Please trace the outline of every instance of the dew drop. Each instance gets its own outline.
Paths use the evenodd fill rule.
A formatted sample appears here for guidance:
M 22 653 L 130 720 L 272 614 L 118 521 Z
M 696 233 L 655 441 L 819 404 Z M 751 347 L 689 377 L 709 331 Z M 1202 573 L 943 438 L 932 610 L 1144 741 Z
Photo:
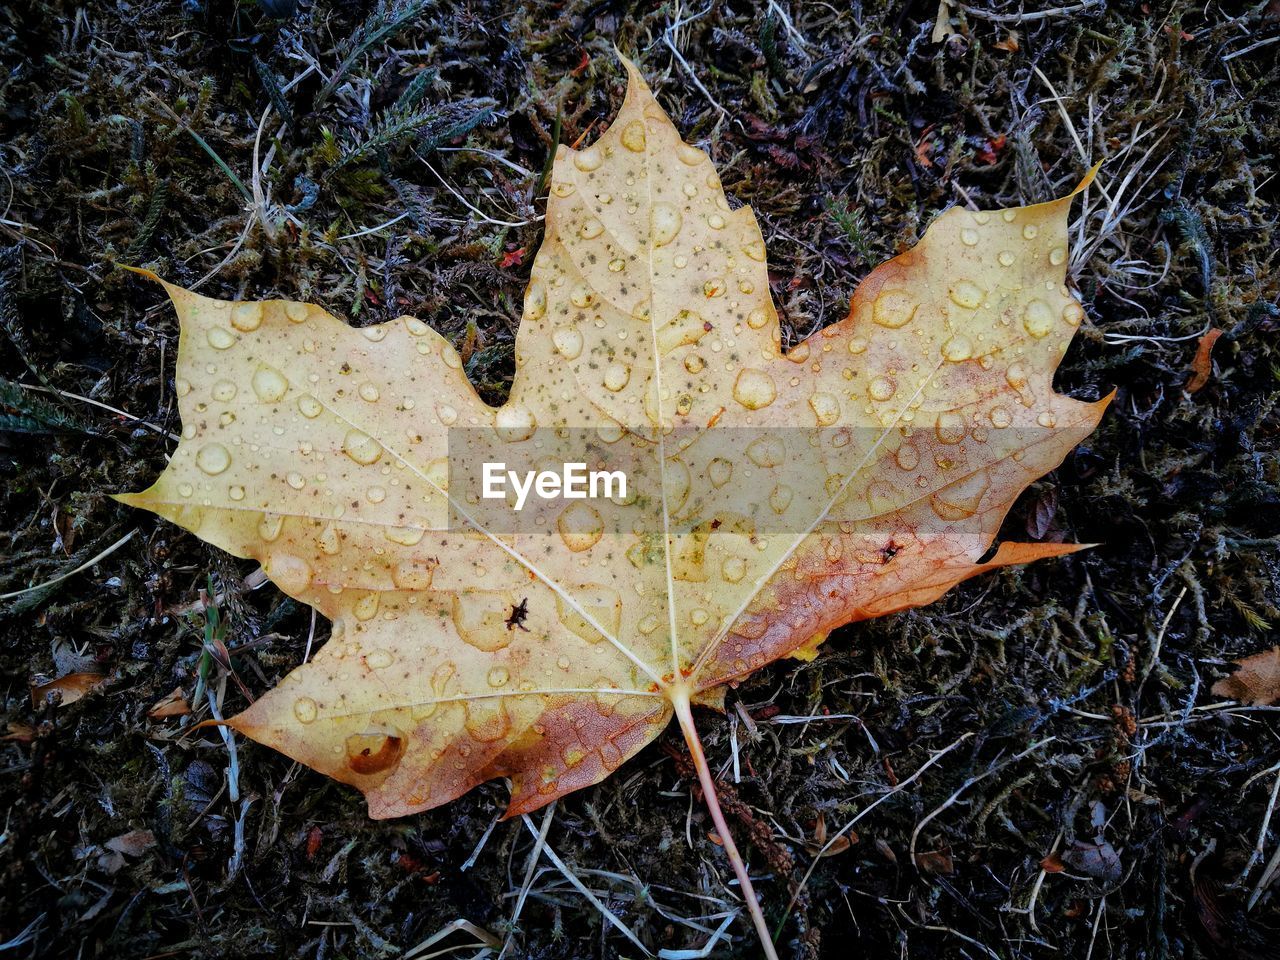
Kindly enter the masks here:
M 297 405 L 300 412 L 309 419 L 313 419 L 318 416 L 323 412 L 323 405 L 313 396 L 309 394 L 304 394 L 298 398 Z
M 293 703 L 293 712 L 296 719 L 303 724 L 309 724 L 315 721 L 318 715 L 318 707 L 316 701 L 309 697 L 300 697 Z
M 725 559 L 722 564 L 721 571 L 723 579 L 729 583 L 738 583 L 744 578 L 746 571 L 746 563 L 743 558 L 735 556 L 730 556 Z
M 552 338 L 556 350 L 563 357 L 570 360 L 576 359 L 581 353 L 583 348 L 583 338 L 581 333 L 576 327 L 568 326 L 557 327 L 553 333 Z
M 1052 331 L 1055 321 L 1051 308 L 1043 301 L 1038 299 L 1032 299 L 1025 308 L 1023 315 L 1023 326 L 1029 335 L 1037 339 L 1044 338 Z
M 1061 247 L 1054 247 L 1049 254 L 1049 262 L 1053 265 L 1057 266 L 1063 264 L 1067 258 L 1067 252 L 1065 248 Z
M 601 149 L 594 145 L 577 153 L 574 157 L 574 165 L 583 172 L 590 172 L 599 168 L 603 161 L 603 155 Z
M 191 484 L 183 482 L 178 485 L 178 491 L 181 496 L 185 498 L 190 498 L 194 493 L 194 488 Z
M 1038 234 L 1038 227 L 1032 224 L 1028 224 L 1023 227 L 1022 236 L 1027 240 L 1035 239 Z
M 509 682 L 510 676 L 509 670 L 505 667 L 501 666 L 497 666 L 489 670 L 487 677 L 487 683 L 494 688 L 500 688 L 504 686 Z
M 814 413 L 819 426 L 831 426 L 840 418 L 840 404 L 837 397 L 829 393 L 818 392 L 812 395 L 809 400 L 809 404 Z
M 684 143 L 680 143 L 677 148 L 677 154 L 681 161 L 689 166 L 695 166 L 702 162 L 705 158 L 704 153 L 691 145 Z
M 263 365 L 258 368 L 253 375 L 252 382 L 252 389 L 261 401 L 268 403 L 278 402 L 288 390 L 288 383 L 282 374 L 273 368 Z
M 613 363 L 606 369 L 603 380 L 603 385 L 612 392 L 618 392 L 624 389 L 629 381 L 630 373 L 630 367 L 620 363 Z
M 213 327 L 207 332 L 206 337 L 207 341 L 212 348 L 219 350 L 224 350 L 228 349 L 234 345 L 236 341 L 234 336 L 228 331 L 221 327 Z
M 357 620 L 363 622 L 371 620 L 377 614 L 380 603 L 380 595 L 374 591 L 362 595 L 353 605 L 352 611 Z
M 853 355 L 858 355 L 864 353 L 868 348 L 868 342 L 865 338 L 859 337 L 854 337 L 849 340 L 848 347 L 849 353 Z
M 1082 307 L 1079 303 L 1073 301 L 1069 303 L 1063 308 L 1062 315 L 1064 321 L 1072 327 L 1078 327 L 1084 318 L 1084 311 Z
M 1025 367 L 1021 362 L 1015 361 L 1009 365 L 1006 371 L 1006 380 L 1015 390 L 1019 390 L 1027 385 L 1028 381 L 1028 375 Z
M 875 301 L 872 312 L 872 319 L 876 324 L 893 329 L 899 328 L 911 321 L 917 311 L 918 305 L 914 299 L 903 290 L 890 290 L 882 293 Z
M 938 416 L 935 431 L 939 442 L 949 445 L 960 444 L 966 435 L 966 427 L 964 419 L 958 412 L 946 411 Z
M 723 229 L 726 225 L 726 221 L 724 217 L 717 213 L 711 215 L 707 218 L 707 222 L 710 227 L 717 230 Z
M 638 120 L 633 120 L 624 127 L 621 136 L 621 141 L 624 147 L 633 152 L 643 152 L 646 148 L 646 134 L 643 124 Z
M 956 363 L 966 361 L 972 357 L 973 347 L 971 340 L 962 334 L 958 334 L 949 338 L 942 346 L 942 355 L 947 361 Z
M 377 387 L 373 383 L 365 381 L 358 388 L 358 393 L 361 398 L 367 402 L 375 402 L 380 398 L 380 393 Z
M 759 437 L 750 443 L 747 448 L 747 457 L 757 466 L 763 468 L 771 468 L 783 463 L 786 458 L 786 450 L 783 441 L 776 436 L 769 435 Z
M 547 303 L 545 286 L 540 281 L 534 280 L 528 286 L 525 293 L 524 308 L 526 319 L 533 321 L 540 319 L 545 315 Z
M 581 236 L 585 239 L 593 239 L 601 235 L 604 229 L 602 223 L 597 219 L 593 218 L 589 218 L 583 222 L 580 231 Z
M 273 542 L 278 538 L 282 530 L 285 517 L 279 514 L 264 513 L 258 523 L 258 535 L 265 542 Z
M 298 302 L 289 302 L 285 304 L 284 310 L 286 317 L 291 323 L 302 323 L 306 321 L 309 311 L 309 305 Z
M 364 658 L 365 664 L 372 670 L 379 670 L 389 668 L 395 661 L 395 655 L 386 649 L 378 649 L 369 652 Z
M 608 268 L 611 272 L 617 273 L 621 272 L 625 269 L 626 263 L 622 258 L 615 258 L 609 261 Z
M 458 412 L 455 408 L 448 404 L 440 403 L 436 408 L 436 414 L 440 423 L 445 426 L 452 426 L 458 419 Z
M 930 500 L 930 506 L 940 519 L 952 522 L 970 518 L 976 514 L 989 485 L 988 471 L 980 470 L 943 488 L 933 495 Z
M 263 308 L 261 303 L 238 303 L 231 309 L 231 325 L 237 329 L 246 332 L 251 332 L 257 329 L 261 325 L 263 317 Z
M 570 299 L 573 305 L 582 308 L 589 307 L 594 301 L 594 294 L 590 287 L 581 283 L 574 286 L 570 294 Z
M 604 522 L 599 512 L 586 503 L 580 501 L 572 504 L 563 511 L 557 519 L 557 529 L 564 544 L 572 552 L 581 552 L 589 549 L 599 542 L 604 532 Z
M 895 455 L 895 459 L 898 466 L 902 469 L 908 471 L 914 470 L 919 465 L 919 455 L 915 447 L 910 443 L 904 441 L 899 447 Z
M 764 262 L 767 255 L 766 249 L 762 240 L 758 239 L 748 239 L 743 246 L 743 252 L 750 258 L 758 262 Z
M 241 501 L 245 498 L 246 492 L 244 487 L 240 485 L 232 485 L 229 489 L 228 494 L 231 500 L 236 501 Z
M 964 245 L 972 247 L 977 245 L 979 241 L 979 236 L 978 231 L 971 229 L 965 229 L 961 231 L 961 240 Z
M 392 580 L 399 589 L 409 591 L 419 591 L 429 589 L 433 576 L 433 566 L 426 562 L 418 561 L 404 561 L 392 569 Z
M 1002 266 L 1007 267 L 1012 266 L 1016 260 L 1015 254 L 1010 251 L 1006 250 L 1000 252 L 997 256 L 997 260 Z
M 733 394 L 736 401 L 748 409 L 755 410 L 763 408 L 771 404 L 776 397 L 776 385 L 770 375 L 763 371 L 747 368 L 739 373 L 733 389 Z
M 982 303 L 983 291 L 974 282 L 967 280 L 961 280 L 951 285 L 948 296 L 958 306 L 968 309 L 975 309 Z
M 1037 423 L 1041 426 L 1047 428 L 1055 427 L 1057 423 L 1057 417 L 1050 411 L 1043 411 L 1037 418 Z
M 233 382 L 226 380 L 220 380 L 211 387 L 211 396 L 216 400 L 220 402 L 229 402 L 237 395 L 237 387 Z
M 707 470 L 709 479 L 714 487 L 718 488 L 724 486 L 731 478 L 733 470 L 733 463 L 725 458 L 715 457 L 708 464 Z
M 868 393 L 871 399 L 877 401 L 887 401 L 893 397 L 896 391 L 896 384 L 889 378 L 882 376 L 878 376 L 871 380 L 868 386 Z
M 312 577 L 312 569 L 306 561 L 293 555 L 280 553 L 271 555 L 263 566 L 268 576 L 286 593 L 295 594 L 305 590 L 310 584 Z
M 786 484 L 777 484 L 771 492 L 769 500 L 771 508 L 775 513 L 780 515 L 786 512 L 792 502 L 794 494 L 793 488 Z
M 658 202 L 653 205 L 651 212 L 651 231 L 652 241 L 655 247 L 661 247 L 670 244 L 682 229 L 682 215 L 678 208 L 668 202 Z
M 226 447 L 219 443 L 210 443 L 200 448 L 196 455 L 196 463 L 200 470 L 209 475 L 214 476 L 224 472 L 231 465 L 231 456 Z
M 998 429 L 1003 429 L 1008 427 L 1012 422 L 1012 417 L 1008 409 L 1002 406 L 997 406 L 992 408 L 988 415 L 990 421 L 993 426 Z
M 355 429 L 351 429 L 345 434 L 343 442 L 343 452 L 351 459 L 360 465 L 369 465 L 374 463 L 382 456 L 382 447 L 377 441 L 362 431 Z
M 509 403 L 499 409 L 495 416 L 495 431 L 504 442 L 513 443 L 523 441 L 532 435 L 537 427 L 537 423 L 533 413 L 528 408 L 518 404 Z
M 300 490 L 304 488 L 306 481 L 302 474 L 295 471 L 290 471 L 286 477 L 286 481 L 291 488 L 295 490 Z
M 384 528 L 384 537 L 389 541 L 405 546 L 413 546 L 421 542 L 425 535 L 425 531 L 422 527 L 414 526 L 401 526 Z

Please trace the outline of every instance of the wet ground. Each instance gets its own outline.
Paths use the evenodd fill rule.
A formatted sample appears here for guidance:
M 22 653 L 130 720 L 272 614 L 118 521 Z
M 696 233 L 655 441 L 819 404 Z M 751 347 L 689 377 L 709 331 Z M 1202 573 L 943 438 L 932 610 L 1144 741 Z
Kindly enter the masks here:
M 141 264 L 214 297 L 309 299 L 360 325 L 412 313 L 454 341 L 486 400 L 505 396 L 521 292 L 541 236 L 541 193 L 553 144 L 592 138 L 619 105 L 624 82 L 612 46 L 635 58 L 686 138 L 710 150 L 733 202 L 754 206 L 769 245 L 775 299 L 792 341 L 837 318 L 868 269 L 913 242 L 936 213 L 952 204 L 1009 205 L 1060 196 L 1094 160 L 1107 160 L 1080 220 L 1072 273 L 1088 316 L 1058 375 L 1058 389 L 1086 400 L 1119 391 L 1099 431 L 1010 513 L 1008 538 L 1099 542 L 1091 552 L 971 581 L 934 606 L 841 630 L 812 664 L 775 664 L 732 693 L 725 719 L 706 718 L 705 735 L 785 957 L 976 957 L 1272 957 L 1277 942 L 1276 712 L 1226 704 L 1208 690 L 1234 658 L 1273 646 L 1280 604 L 1276 225 L 1280 7 L 1075 3 L 1049 8 L 911 4 L 468 4 L 24 3 L 0 11 L 0 477 L 0 665 L 5 679 L 0 730 L 0 942 L 13 957 L 392 957 L 414 948 L 535 958 L 642 956 L 646 950 L 700 949 L 737 900 L 673 729 L 602 785 L 558 803 L 546 828 L 547 855 L 528 865 L 542 817 L 496 824 L 506 787 L 493 782 L 449 806 L 401 821 L 371 823 L 357 794 L 258 746 L 188 729 L 195 717 L 148 717 L 177 687 L 191 701 L 206 688 L 229 710 L 267 689 L 328 631 L 270 586 L 253 590 L 253 568 L 107 496 L 147 485 L 173 447 L 175 319 L 157 290 L 116 267 Z M 746 923 L 735 922 L 712 956 L 758 956 Z M 68 680 L 54 699 L 30 683 L 80 673 L 106 678 L 85 694 Z M 1194 378 L 1198 345 L 1221 330 Z

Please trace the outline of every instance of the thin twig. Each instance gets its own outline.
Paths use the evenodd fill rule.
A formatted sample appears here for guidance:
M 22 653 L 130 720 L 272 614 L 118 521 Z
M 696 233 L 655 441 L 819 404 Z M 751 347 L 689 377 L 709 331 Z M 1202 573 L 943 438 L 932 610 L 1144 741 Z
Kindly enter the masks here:
M 1099 6 L 1105 1 L 1103 0 L 1084 0 L 1084 2 L 1070 6 L 1056 7 L 1044 10 L 1006 14 L 996 13 L 972 7 L 962 3 L 955 4 L 964 12 L 979 19 L 986 20 L 990 22 L 1019 24 L 1038 20 L 1065 16 Z
M 136 528 L 95 556 L 79 566 L 50 580 L 21 590 L 0 594 L 0 600 L 8 600 L 55 585 L 93 566 L 122 547 L 134 537 L 137 532 Z

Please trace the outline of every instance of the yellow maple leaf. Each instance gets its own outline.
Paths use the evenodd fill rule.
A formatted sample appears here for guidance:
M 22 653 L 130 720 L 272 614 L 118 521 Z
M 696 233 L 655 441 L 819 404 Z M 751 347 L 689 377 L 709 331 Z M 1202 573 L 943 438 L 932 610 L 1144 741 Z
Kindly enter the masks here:
M 589 148 L 557 149 L 542 245 L 526 292 L 510 401 L 493 409 L 477 397 L 452 346 L 422 322 L 407 317 L 357 331 L 314 305 L 283 301 L 225 303 L 165 284 L 181 322 L 177 383 L 184 433 L 169 465 L 151 489 L 119 499 L 156 512 L 237 556 L 256 558 L 279 588 L 333 620 L 331 640 L 229 725 L 364 793 L 373 817 L 395 817 L 439 805 L 496 776 L 511 778 L 510 816 L 605 778 L 678 716 L 728 853 L 740 869 L 692 723 L 691 703 L 720 704 L 727 684 L 786 654 L 806 659 L 835 626 L 930 602 L 964 578 L 999 566 L 1067 553 L 1074 545 L 1008 544 L 981 563 L 1013 499 L 1093 429 L 1108 402 L 1082 403 L 1054 393 L 1050 380 L 1084 311 L 1065 285 L 1069 199 L 992 213 L 952 209 L 936 219 L 917 246 L 873 271 L 856 291 L 848 317 L 783 352 L 759 228 L 750 209 L 730 207 L 708 155 L 684 142 L 630 63 L 630 85 L 615 123 Z M 598 499 L 490 500 L 478 494 L 478 470 L 493 459 L 530 466 L 575 462 L 625 471 L 631 489 Z

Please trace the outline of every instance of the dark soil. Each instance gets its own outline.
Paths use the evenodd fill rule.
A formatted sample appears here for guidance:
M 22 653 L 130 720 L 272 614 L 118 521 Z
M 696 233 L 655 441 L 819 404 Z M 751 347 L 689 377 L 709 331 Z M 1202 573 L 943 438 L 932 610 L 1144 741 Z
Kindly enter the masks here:
M 513 926 L 534 839 L 524 821 L 496 823 L 506 788 L 494 782 L 445 807 L 398 822 L 370 822 L 358 795 L 250 742 L 230 753 L 216 731 L 147 713 L 177 686 L 193 698 L 199 672 L 231 712 L 302 660 L 312 617 L 270 587 L 249 591 L 251 567 L 107 496 L 148 485 L 172 448 L 176 320 L 157 289 L 116 266 L 143 265 L 214 297 L 310 299 L 359 324 L 412 313 L 455 341 L 487 400 L 504 396 L 522 288 L 541 235 L 542 187 L 552 145 L 592 137 L 620 102 L 623 78 L 612 47 L 635 57 L 683 134 L 711 151 L 734 202 L 753 205 L 769 241 L 775 296 L 792 340 L 840 316 L 858 280 L 952 204 L 1006 205 L 1064 194 L 1095 159 L 1107 159 L 1082 225 L 1085 256 L 1073 273 L 1089 316 L 1061 369 L 1058 388 L 1086 400 L 1119 390 L 1099 431 L 1010 514 L 1007 537 L 1099 542 L 1091 552 L 971 581 L 935 606 L 842 630 L 813 663 L 770 666 L 730 695 L 728 717 L 705 719 L 709 753 L 739 802 L 730 804 L 785 957 L 1277 957 L 1280 883 L 1262 881 L 1280 842 L 1280 817 L 1269 818 L 1280 760 L 1280 712 L 1226 705 L 1208 689 L 1233 658 L 1272 646 L 1280 611 L 1280 366 L 1276 221 L 1280 203 L 1280 5 L 1069 3 L 1019 22 L 1018 7 L 951 7 L 951 35 L 931 40 L 938 4 L 695 4 L 416 2 L 373 10 L 365 3 L 19 1 L 0 10 L 0 477 L 0 594 L 50 584 L 1 601 L 0 954 L 16 957 L 396 957 L 440 933 L 422 955 L 480 956 L 486 938 L 517 958 L 641 956 L 544 854 Z M 698 949 L 738 900 L 672 730 L 606 782 L 557 804 L 547 846 L 648 949 Z M 105 673 L 106 683 L 74 704 L 30 692 L 32 679 L 80 672 Z M 815 863 L 796 908 L 784 918 L 787 889 L 809 871 L 817 844 L 861 813 L 848 845 Z M 1184 392 L 1199 335 L 1222 329 L 1205 387 Z M 747 922 L 737 919 L 713 956 L 758 956 Z M 223 640 L 237 683 L 204 651 L 204 637 Z M 268 107 L 257 164 L 253 140 Z M 199 603 L 212 588 L 217 619 Z

